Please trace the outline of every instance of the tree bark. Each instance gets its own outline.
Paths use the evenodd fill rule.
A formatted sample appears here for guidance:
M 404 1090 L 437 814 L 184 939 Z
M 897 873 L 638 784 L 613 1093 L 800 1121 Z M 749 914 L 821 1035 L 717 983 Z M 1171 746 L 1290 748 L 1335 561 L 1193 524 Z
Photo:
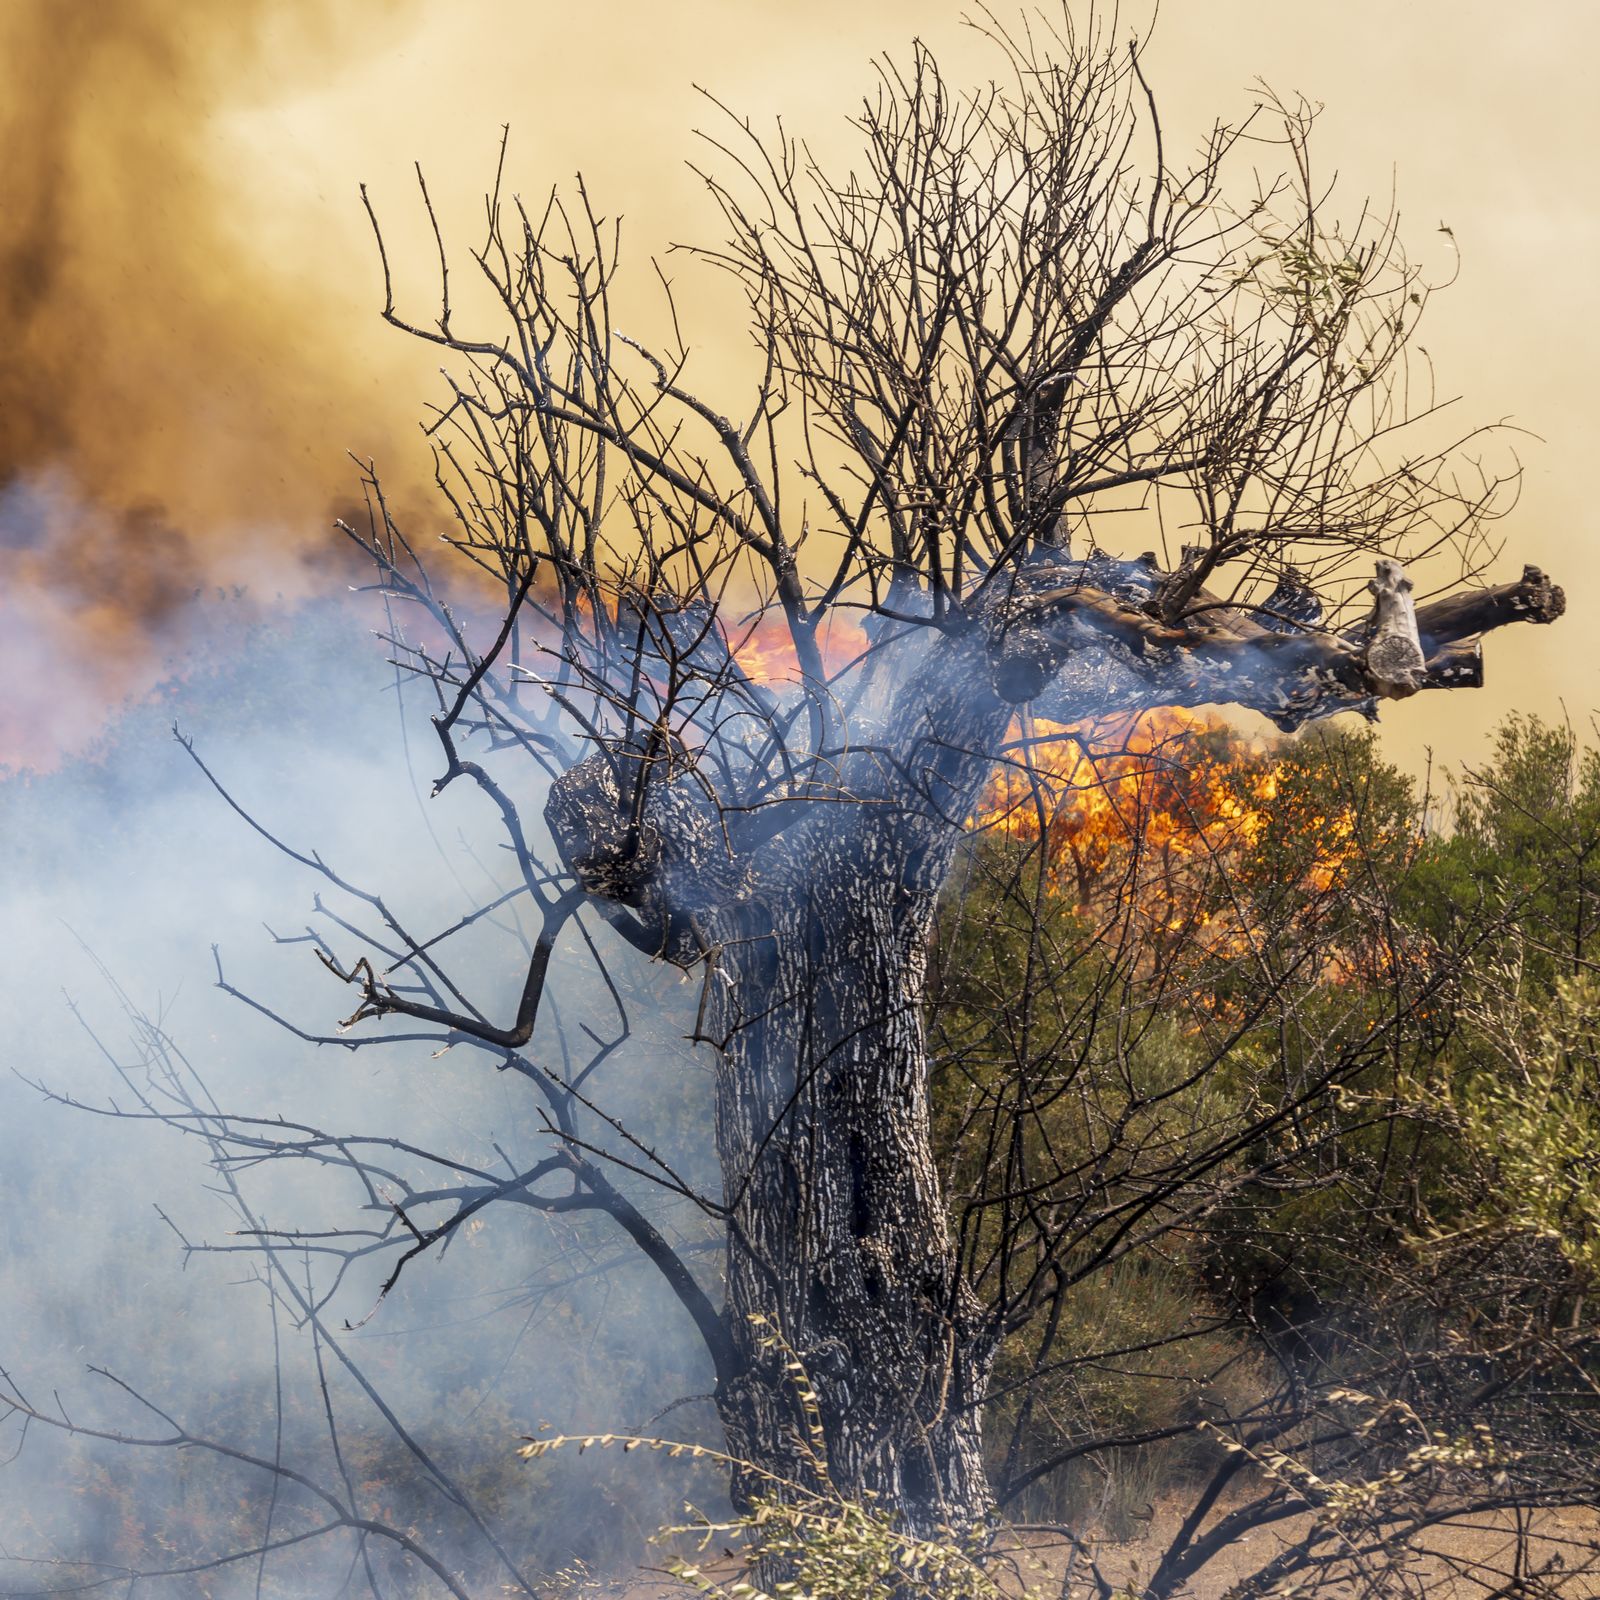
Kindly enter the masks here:
M 870 841 L 843 840 L 803 883 L 731 920 L 707 1015 L 722 1041 L 717 1086 L 717 1138 L 729 1206 L 726 1317 L 741 1371 L 716 1397 L 733 1455 L 811 1484 L 823 1469 L 849 1493 L 871 1492 L 922 1527 L 971 1523 L 991 1508 L 981 1449 L 981 1404 L 994 1351 L 994 1335 L 959 1272 L 931 1144 L 922 999 L 931 898 L 900 887 L 892 829 L 876 828 Z M 811 1444 L 796 1384 L 771 1336 L 780 1336 L 814 1391 L 823 1437 L 820 1452 Z
M 989 694 L 972 694 L 971 662 L 953 673 L 947 659 L 914 676 L 894 700 L 894 721 L 927 730 L 894 765 L 863 754 L 843 772 L 850 799 L 820 807 L 762 870 L 755 894 L 720 916 L 703 1028 L 718 1047 L 717 1138 L 728 1207 L 727 1317 L 740 1371 L 716 1397 L 732 1454 L 805 1483 L 824 1467 L 839 1488 L 897 1508 L 912 1527 L 972 1526 L 994 1505 L 982 1458 L 981 1409 L 998 1334 L 960 1273 L 931 1141 L 923 996 L 935 899 L 992 763 L 1011 710 Z M 823 1435 L 812 1445 L 794 1374 L 784 1369 L 785 1346 L 806 1374 Z M 760 1486 L 746 1474 L 735 1491 L 746 1497 Z

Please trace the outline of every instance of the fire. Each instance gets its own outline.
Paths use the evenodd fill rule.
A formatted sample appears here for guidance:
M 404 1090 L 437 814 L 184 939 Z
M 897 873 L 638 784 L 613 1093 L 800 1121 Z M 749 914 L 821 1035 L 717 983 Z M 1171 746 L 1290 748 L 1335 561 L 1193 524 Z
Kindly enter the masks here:
M 972 833 L 1041 847 L 1049 891 L 1102 914 L 1128 906 L 1152 935 L 1199 935 L 1202 949 L 1244 951 L 1251 944 L 1238 897 L 1224 892 L 1228 877 L 1275 840 L 1290 840 L 1286 869 L 1301 892 L 1323 897 L 1346 881 L 1361 849 L 1353 806 L 1299 784 L 1293 794 L 1283 792 L 1276 744 L 1248 736 L 1219 715 L 1181 709 L 1164 709 L 1070 726 L 1027 717 L 1014 722 L 1000 764 L 969 823 Z M 784 620 L 769 611 L 732 636 L 729 647 L 742 670 L 755 682 L 778 685 L 794 682 L 799 668 Z M 818 641 L 829 673 L 842 671 L 870 645 L 866 634 L 854 620 L 833 619 L 822 630 Z
M 992 782 L 973 820 L 973 827 L 1029 840 L 1043 833 L 1052 858 L 1071 857 L 1082 872 L 1099 872 L 1118 850 L 1137 840 L 1145 849 L 1184 856 L 1211 854 L 1234 843 L 1253 844 L 1268 823 L 1264 805 L 1277 795 L 1277 782 L 1259 745 L 1245 741 L 1221 719 L 1182 710 L 1163 710 L 1080 725 L 1064 725 L 1038 720 L 1015 725 L 1005 764 Z
M 1320 896 L 1341 885 L 1358 856 L 1357 819 L 1350 805 L 1324 798 L 1308 811 L 1305 794 L 1285 795 L 1272 744 L 1248 737 L 1218 716 L 1173 709 L 1073 726 L 1034 721 L 1015 724 L 1004 765 L 991 782 L 972 820 L 973 831 L 1041 847 L 1049 891 L 1105 912 L 1127 906 L 1156 934 L 1198 933 L 1211 951 L 1248 949 L 1250 936 L 1238 897 L 1223 891 L 1229 875 L 1267 843 L 1293 829 L 1300 845 L 1287 868 L 1303 891 Z
M 744 626 L 730 630 L 730 651 L 741 670 L 754 682 L 764 685 L 781 685 L 796 682 L 800 669 L 786 619 L 777 611 L 769 607 Z M 831 674 L 843 671 L 870 649 L 870 639 L 860 623 L 840 612 L 826 617 L 818 632 L 818 644 L 826 672 Z

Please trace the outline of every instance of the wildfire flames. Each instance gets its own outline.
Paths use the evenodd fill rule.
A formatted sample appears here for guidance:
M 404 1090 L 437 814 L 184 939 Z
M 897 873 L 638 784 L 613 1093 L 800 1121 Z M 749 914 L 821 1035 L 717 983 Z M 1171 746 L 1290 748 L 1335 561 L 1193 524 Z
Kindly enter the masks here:
M 1119 854 L 1134 847 L 1159 857 L 1209 857 L 1256 842 L 1267 827 L 1278 784 L 1263 747 L 1246 740 L 1219 718 L 1173 709 L 1072 726 L 1038 720 L 1016 723 L 1006 758 L 974 816 L 973 827 L 1023 841 L 1043 837 L 1050 862 L 1062 871 L 1071 870 L 1081 891 L 1102 874 Z
M 1026 717 L 1014 723 L 997 772 L 970 820 L 972 833 L 1042 847 L 1048 891 L 1103 910 L 1131 902 L 1153 930 L 1170 933 L 1202 931 L 1210 944 L 1236 945 L 1245 937 L 1237 905 L 1217 906 L 1220 879 L 1272 840 L 1292 842 L 1282 865 L 1301 891 L 1325 896 L 1346 880 L 1359 852 L 1356 812 L 1348 799 L 1298 786 L 1284 793 L 1278 743 L 1248 736 L 1221 716 L 1180 709 L 1164 709 L 1071 726 Z M 770 615 L 733 640 L 733 653 L 742 670 L 755 682 L 777 685 L 792 681 L 798 669 L 786 628 Z M 820 641 L 828 670 L 839 671 L 868 646 L 866 636 L 855 622 L 837 621 Z
M 1130 907 L 1150 934 L 1196 936 L 1210 953 L 1241 952 L 1251 944 L 1246 912 L 1224 885 L 1266 842 L 1288 839 L 1292 847 L 1275 867 L 1305 893 L 1323 896 L 1345 882 L 1358 854 L 1357 816 L 1348 802 L 1285 792 L 1274 745 L 1247 737 L 1220 717 L 1174 709 L 1072 727 L 1036 721 L 1017 723 L 1005 760 L 972 819 L 973 831 L 1041 847 L 1048 890 L 1101 910 Z
M 788 627 L 783 618 L 769 609 L 748 623 L 730 629 L 730 649 L 740 669 L 755 683 L 778 687 L 798 680 L 800 670 Z M 830 674 L 844 671 L 870 648 L 870 638 L 857 620 L 840 612 L 826 618 L 817 635 L 824 666 Z

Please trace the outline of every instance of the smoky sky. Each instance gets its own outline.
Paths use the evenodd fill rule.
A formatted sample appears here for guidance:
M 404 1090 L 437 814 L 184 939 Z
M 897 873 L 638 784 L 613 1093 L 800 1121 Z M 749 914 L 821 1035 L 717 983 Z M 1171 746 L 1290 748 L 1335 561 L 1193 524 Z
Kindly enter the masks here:
M 0 363 L 0 662 L 7 688 L 0 711 L 0 767 L 47 766 L 95 735 L 119 703 L 146 690 L 183 650 L 192 604 L 223 589 L 248 588 L 268 605 L 344 578 L 326 527 L 351 475 L 340 447 L 382 419 L 354 369 L 336 361 L 338 297 L 304 291 L 314 232 L 281 243 L 239 226 L 238 206 L 264 183 L 222 126 L 226 114 L 324 81 L 359 33 L 381 36 L 403 28 L 408 7 L 396 0 L 335 7 L 300 0 L 207 7 L 137 0 L 90 6 L 23 0 L 0 16 L 0 141 L 0 307 L 7 342 Z
M 320 463 L 317 442 L 348 402 L 325 297 L 300 292 L 310 237 L 291 249 L 239 231 L 237 210 L 263 181 L 222 126 L 227 111 L 307 90 L 333 71 L 358 29 L 386 36 L 405 26 L 402 0 L 371 0 L 338 8 L 303 0 L 197 7 L 157 0 L 118 0 L 90 7 L 24 0 L 6 8 L 3 30 L 5 84 L 0 120 L 6 151 L 0 219 L 0 303 L 6 318 L 7 352 L 0 370 L 0 473 L 9 478 L 55 464 L 70 470 L 81 492 L 116 506 L 164 502 L 198 543 L 219 520 L 267 519 L 301 511 L 309 488 L 327 485 L 339 462 Z M 136 529 L 128 537 L 134 560 L 141 546 Z
M 160 677 L 193 596 L 242 585 L 267 604 L 326 588 L 330 517 L 354 479 L 345 451 L 375 458 L 396 483 L 420 479 L 415 421 L 437 390 L 436 360 L 380 326 L 381 284 L 356 185 L 367 181 L 393 238 L 397 284 L 407 308 L 427 318 L 432 250 L 415 208 L 412 161 L 425 163 L 448 239 L 472 240 L 502 127 L 511 127 L 508 185 L 536 196 L 582 172 L 603 213 L 625 218 L 627 280 L 618 301 L 636 327 L 659 315 L 645 258 L 716 228 L 686 162 L 710 116 L 697 84 L 758 119 L 780 114 L 828 160 L 849 154 L 848 114 L 871 82 L 870 57 L 925 36 L 957 81 L 981 82 L 991 65 L 959 15 L 900 0 L 872 7 L 690 0 L 668 9 L 628 0 L 589 9 L 468 0 L 447 8 L 409 0 L 257 0 L 211 8 L 167 0 L 108 0 L 92 6 L 18 0 L 0 16 L 0 295 L 8 342 L 0 368 L 0 482 L 85 514 L 5 521 L 0 547 L 0 663 L 14 703 L 0 724 L 0 765 L 46 764 L 90 738 L 114 705 Z M 1521 459 L 1527 473 L 1498 576 L 1535 560 L 1565 583 L 1580 618 L 1595 545 L 1586 463 L 1600 353 L 1589 287 L 1600 225 L 1589 164 L 1600 114 L 1585 78 L 1600 15 L 1569 0 L 1506 8 L 1483 0 L 1297 5 L 1224 0 L 1164 10 L 1148 60 L 1173 151 L 1191 148 L 1213 115 L 1239 116 L 1262 80 L 1325 105 L 1316 159 L 1349 216 L 1367 195 L 1399 207 L 1404 238 L 1431 281 L 1458 280 L 1431 308 L 1421 336 L 1442 396 L 1461 395 L 1461 423 L 1511 421 L 1490 465 Z M 1600 638 L 1571 624 L 1494 640 L 1487 690 L 1390 710 L 1390 748 L 1411 760 L 1430 741 L 1459 761 L 1511 706 L 1584 715 L 1600 698 Z M 722 409 L 737 410 L 750 376 L 742 326 L 720 287 L 675 264 L 699 383 Z

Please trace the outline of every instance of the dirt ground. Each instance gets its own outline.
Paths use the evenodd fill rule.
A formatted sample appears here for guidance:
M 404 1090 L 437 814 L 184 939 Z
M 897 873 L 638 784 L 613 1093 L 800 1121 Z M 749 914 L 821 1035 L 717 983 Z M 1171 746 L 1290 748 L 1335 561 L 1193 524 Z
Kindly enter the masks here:
M 1453 1524 L 1431 1533 L 1406 1568 L 1410 1594 L 1445 1600 L 1484 1600 L 1499 1593 L 1519 1574 L 1548 1568 L 1549 1591 L 1567 1600 L 1600 1600 L 1600 1510 L 1540 1513 L 1519 1556 L 1517 1531 L 1510 1518 L 1487 1518 L 1468 1524 Z M 1249 1533 L 1222 1551 L 1198 1573 L 1186 1592 L 1194 1600 L 1218 1600 L 1263 1568 L 1281 1550 L 1304 1534 L 1303 1518 Z M 1100 1544 L 1094 1553 L 1103 1573 L 1115 1586 L 1136 1589 L 1140 1574 L 1148 1575 L 1177 1528 L 1178 1518 L 1157 1513 L 1147 1534 L 1135 1541 Z M 1049 1566 L 1049 1579 L 1038 1584 L 1052 1600 L 1059 1595 L 1069 1553 L 1064 1542 L 1037 1540 L 1033 1549 Z M 1086 1584 L 1069 1582 L 1071 1594 L 1081 1596 L 1090 1592 Z
M 1429 1600 L 1498 1600 L 1508 1593 L 1538 1593 L 1561 1600 L 1600 1600 L 1600 1508 L 1539 1513 L 1520 1555 L 1515 1525 L 1505 1518 L 1439 1528 L 1406 1564 L 1404 1593 Z M 1221 1600 L 1304 1532 L 1300 1518 L 1247 1535 L 1223 1551 L 1200 1572 L 1185 1593 L 1192 1600 Z M 1027 1585 L 1045 1600 L 1089 1600 L 1093 1593 L 1081 1558 L 1074 1564 L 1067 1541 L 1038 1532 L 1017 1535 L 1017 1545 L 1027 1553 L 1017 1564 Z M 1120 1590 L 1137 1592 L 1140 1576 L 1149 1574 L 1178 1525 L 1178 1513 L 1157 1511 L 1143 1536 L 1127 1541 L 1092 1540 L 1094 1557 L 1107 1579 Z M 617 1587 L 598 1587 L 586 1593 L 596 1600 L 680 1600 L 691 1591 L 667 1580 L 637 1579 Z M 1543 1582 L 1535 1589 L 1512 1587 L 1520 1576 L 1543 1571 Z M 1331 1586 L 1323 1593 L 1332 1600 L 1336 1592 Z M 1297 1594 L 1316 1594 L 1308 1587 Z

